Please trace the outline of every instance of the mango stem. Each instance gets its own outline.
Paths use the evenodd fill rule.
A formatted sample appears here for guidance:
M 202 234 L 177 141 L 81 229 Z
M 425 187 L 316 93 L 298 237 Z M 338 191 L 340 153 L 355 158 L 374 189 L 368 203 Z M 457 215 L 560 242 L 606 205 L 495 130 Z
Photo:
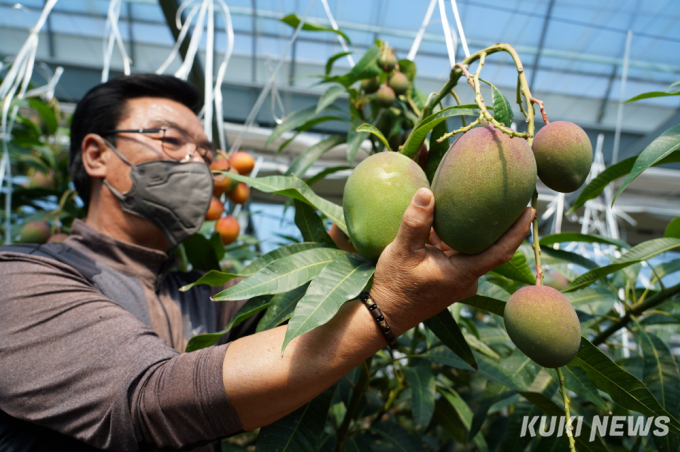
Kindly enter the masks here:
M 534 194 L 532 198 L 531 205 L 536 212 L 535 216 L 533 220 L 533 245 L 535 257 L 536 269 L 536 285 L 543 285 L 543 273 L 541 265 L 541 252 L 539 240 L 538 221 L 538 212 L 537 207 L 538 193 L 535 188 Z
M 560 391 L 562 395 L 563 399 L 564 407 L 566 418 L 566 427 L 565 425 L 566 432 L 569 442 L 570 451 L 576 452 L 575 443 L 571 428 L 570 404 L 568 396 L 565 385 L 565 380 L 560 368 L 556 368 L 556 369 L 559 380 L 560 386 Z

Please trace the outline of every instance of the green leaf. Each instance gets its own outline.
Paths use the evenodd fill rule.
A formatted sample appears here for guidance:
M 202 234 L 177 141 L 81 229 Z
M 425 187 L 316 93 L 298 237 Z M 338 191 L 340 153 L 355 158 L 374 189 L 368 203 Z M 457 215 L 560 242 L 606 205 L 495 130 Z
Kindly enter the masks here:
M 366 132 L 371 133 L 378 137 L 382 141 L 386 148 L 386 149 L 392 151 L 387 140 L 379 129 L 372 125 L 367 123 L 363 123 L 358 127 L 356 128 L 356 132 Z
M 651 277 L 651 284 L 655 284 L 666 276 L 674 273 L 680 271 L 680 259 L 676 259 L 671 261 L 662 263 L 654 268 Z
M 467 305 L 480 309 L 502 316 L 504 315 L 504 310 L 505 302 L 497 299 L 485 296 L 479 295 L 474 296 L 460 301 L 460 302 Z
M 335 384 L 310 402 L 297 410 L 273 423 L 262 428 L 259 433 L 257 441 L 257 452 L 315 452 L 321 444 L 327 417 L 335 386 Z
M 591 382 L 599 389 L 609 394 L 613 401 L 623 407 L 640 413 L 646 416 L 667 416 L 671 419 L 668 428 L 675 433 L 680 433 L 680 422 L 664 409 L 640 380 L 617 365 L 604 353 L 586 339 L 581 337 L 581 344 L 578 354 L 569 364 L 583 369 L 587 374 Z
M 412 396 L 412 403 L 413 419 L 416 430 L 421 430 L 428 426 L 434 412 L 435 404 L 435 377 L 430 368 L 431 363 L 423 361 L 413 367 L 404 367 L 403 370 L 411 388 Z
M 447 308 L 435 316 L 425 320 L 425 324 L 445 346 L 452 350 L 455 354 L 461 358 L 474 369 L 478 368 L 474 355 L 454 318 L 449 310 Z
M 368 132 L 360 132 L 356 129 L 364 122 L 359 118 L 353 118 L 348 132 L 347 139 L 347 159 L 350 165 L 353 165 L 357 153 L 363 142 L 368 138 L 369 134 Z
M 353 169 L 353 167 L 349 166 L 337 166 L 328 168 L 305 180 L 309 187 L 311 186 L 320 180 L 324 179 L 328 175 L 341 171 Z
M 477 355 L 476 359 L 478 366 L 478 373 L 488 379 L 494 381 L 511 389 L 519 391 L 522 390 L 519 383 L 504 369 L 491 359 L 483 355 Z M 453 367 L 466 370 L 475 371 L 472 367 L 448 348 L 444 346 L 439 346 L 430 349 L 420 354 L 414 356 L 423 358 Z
M 598 267 L 598 264 L 587 258 L 579 254 L 559 249 L 555 249 L 549 246 L 541 247 L 541 252 L 545 253 L 545 254 L 554 258 L 559 259 L 563 261 L 575 264 L 588 269 L 594 269 Z
M 194 269 L 203 271 L 220 270 L 220 266 L 214 248 L 208 239 L 204 236 L 200 234 L 195 234 L 183 242 L 187 257 Z
M 344 38 L 347 44 L 351 45 L 351 41 L 346 34 L 339 30 L 336 30 L 332 28 L 326 27 L 307 21 L 301 26 L 302 30 L 309 31 L 319 31 L 336 33 Z M 294 28 L 298 27 L 302 19 L 296 14 L 289 14 L 280 20 Z
M 610 274 L 639 262 L 647 260 L 664 252 L 680 247 L 680 239 L 670 238 L 660 238 L 644 242 L 634 247 L 620 257 L 613 260 L 611 264 L 597 268 L 586 273 L 573 280 L 562 292 L 569 292 L 587 286 L 600 279 Z
M 290 165 L 285 174 L 287 176 L 295 176 L 301 179 L 306 173 L 306 172 L 312 165 L 316 161 L 329 150 L 345 141 L 343 137 L 337 135 L 333 135 L 311 146 L 296 157 Z
M 29 106 L 36 111 L 44 123 L 47 131 L 47 135 L 54 135 L 58 128 L 58 118 L 56 114 L 54 109 L 47 104 L 41 100 L 36 98 L 32 98 L 28 100 Z
M 567 389 L 575 393 L 584 399 L 589 401 L 602 410 L 606 412 L 610 411 L 607 405 L 600 395 L 597 389 L 590 381 L 584 370 L 575 366 L 564 366 L 561 369 L 565 378 L 565 384 Z
M 451 117 L 467 115 L 470 116 L 477 116 L 477 105 L 471 104 L 469 105 L 462 105 L 449 107 L 436 113 L 424 118 L 413 132 L 402 148 L 401 153 L 407 156 L 415 155 L 420 145 L 424 140 L 429 132 L 431 131 L 440 123 Z M 439 139 L 440 137 L 436 136 L 432 136 L 430 141 Z
M 677 217 L 670 221 L 666 228 L 664 233 L 664 237 L 676 238 L 680 238 L 680 217 Z
M 429 182 L 432 183 L 432 181 L 441 161 L 448 150 L 450 145 L 448 138 L 440 142 L 436 141 L 435 137 L 441 137 L 448 133 L 448 129 L 446 121 L 442 121 L 434 127 L 430 136 L 430 147 L 428 155 L 426 170 L 426 174 Z
M 316 212 L 314 208 L 303 202 L 296 199 L 294 200 L 295 208 L 295 223 L 299 229 L 305 242 L 315 242 L 320 243 L 327 247 L 333 248 L 337 248 L 331 237 L 328 234 L 321 219 Z
M 335 77 L 327 77 L 325 81 L 339 83 L 346 87 L 348 87 L 357 81 L 362 79 L 374 77 L 381 74 L 382 70 L 378 67 L 377 62 L 381 51 L 377 45 L 372 45 L 362 57 L 348 73 L 344 75 Z
M 347 253 L 341 250 L 326 248 L 316 248 L 297 253 L 277 260 L 235 285 L 223 291 L 212 297 L 213 301 L 239 300 L 267 294 L 283 293 L 298 287 L 316 277 L 323 269 L 327 265 L 338 257 Z
M 579 195 L 572 205 L 567 214 L 573 213 L 577 209 L 584 205 L 588 200 L 593 199 L 600 195 L 606 186 L 613 181 L 631 172 L 636 161 L 639 156 L 633 156 L 608 167 L 587 185 L 582 189 Z M 680 161 L 680 152 L 674 152 L 651 166 L 655 166 L 678 162 Z
M 346 92 L 346 88 L 341 85 L 332 85 L 323 93 L 319 99 L 315 112 L 317 114 L 329 106 L 339 97 Z
M 612 206 L 617 198 L 633 180 L 649 167 L 653 166 L 675 151 L 680 149 L 680 123 L 665 131 L 642 151 L 638 157 L 630 173 L 617 192 L 612 201 Z
M 525 255 L 520 250 L 516 250 L 511 260 L 492 270 L 493 272 L 510 279 L 516 281 L 531 285 L 535 284 L 535 278 L 530 268 L 527 263 Z
M 549 246 L 559 243 L 577 242 L 592 243 L 599 243 L 612 245 L 627 249 L 631 246 L 622 241 L 597 235 L 593 235 L 571 232 L 565 232 L 563 233 L 548 235 L 540 238 L 539 242 L 542 247 Z
M 401 59 L 397 61 L 399 66 L 399 71 L 406 75 L 410 82 L 414 82 L 416 77 L 417 69 L 416 64 L 411 61 L 407 59 Z
M 680 95 L 680 90 L 672 92 L 649 92 L 638 95 L 623 102 L 624 103 L 634 102 L 640 100 L 652 98 L 661 97 L 675 96 Z
M 638 324 L 637 333 L 643 354 L 643 382 L 661 405 L 676 418 L 680 415 L 680 373 L 677 365 L 667 345 L 662 342 L 659 338 L 652 333 L 646 331 Z
M 405 429 L 397 423 L 390 421 L 382 421 L 371 427 L 370 431 L 381 436 L 383 440 L 391 445 L 397 452 L 425 452 L 427 451 L 422 444 L 419 439 L 412 435 Z
M 440 392 L 444 398 L 454 409 L 457 413 L 466 430 L 469 432 L 470 430 L 473 418 L 473 414 L 468 405 L 455 390 L 448 388 L 440 388 Z M 477 446 L 479 451 L 489 451 L 486 441 L 481 433 L 477 433 L 473 439 Z
M 249 276 L 254 274 L 274 261 L 291 255 L 299 252 L 317 248 L 321 246 L 319 243 L 312 243 L 305 242 L 301 243 L 296 243 L 282 246 L 262 256 L 245 267 L 238 276 Z M 222 284 L 214 284 L 218 286 Z
M 508 418 L 508 421 L 499 446 L 498 450 L 504 452 L 525 452 L 533 438 L 528 433 L 523 436 L 520 435 L 523 422 L 526 417 L 530 419 L 540 414 L 539 409 L 531 403 L 523 402 L 518 402 L 515 406 L 513 411 Z
M 266 312 L 258 324 L 256 330 L 258 332 L 277 327 L 284 322 L 290 319 L 298 302 L 304 295 L 310 283 L 307 283 L 286 293 L 274 295 L 271 299 Z
M 584 289 L 564 294 L 575 309 L 584 311 L 594 315 L 592 305 L 599 305 L 604 304 L 609 306 L 609 310 L 615 302 L 619 300 L 616 294 L 606 287 L 597 287 L 595 288 Z M 591 309 L 587 309 L 590 305 Z
M 351 54 L 353 52 L 341 52 L 333 55 L 328 59 L 325 68 L 325 76 L 329 76 L 332 69 L 334 63 L 339 59 L 346 56 Z
M 236 325 L 244 321 L 253 315 L 267 308 L 271 297 L 269 296 L 262 296 L 252 298 L 245 303 L 237 312 L 227 325 L 224 330 L 219 332 L 196 335 L 188 341 L 185 351 L 186 353 L 205 348 L 217 343 L 221 337 L 232 329 Z
M 259 178 L 252 178 L 240 175 L 233 174 L 229 174 L 230 177 L 239 181 L 244 182 L 254 188 L 264 192 L 280 194 L 286 196 L 302 201 L 318 209 L 342 230 L 346 234 L 348 234 L 347 227 L 344 218 L 342 207 L 324 199 L 319 196 L 302 180 L 294 177 L 284 176 L 271 176 Z
M 343 117 L 329 115 L 316 117 L 316 106 L 312 106 L 307 108 L 295 111 L 283 118 L 282 122 L 275 127 L 265 143 L 265 148 L 285 133 L 293 130 L 298 129 L 298 133 L 306 130 L 322 122 L 333 120 L 339 120 L 343 121 L 347 119 Z M 279 149 L 280 152 L 291 140 L 287 140 Z
M 498 122 L 508 127 L 511 125 L 514 119 L 514 115 L 510 104 L 508 100 L 497 87 L 485 80 L 479 79 L 491 87 L 493 103 L 494 117 Z
M 235 278 L 241 277 L 246 275 L 221 272 L 215 270 L 211 270 L 202 276 L 195 282 L 184 286 L 179 290 L 183 292 L 188 290 L 197 285 L 204 284 L 209 285 L 215 287 L 221 286 L 225 284 L 229 281 Z
M 328 322 L 337 312 L 343 303 L 356 297 L 366 285 L 375 271 L 375 265 L 358 255 L 343 253 L 326 266 L 311 283 L 305 295 L 299 302 L 289 323 L 281 350 L 282 356 L 289 342 L 295 338 L 315 328 Z

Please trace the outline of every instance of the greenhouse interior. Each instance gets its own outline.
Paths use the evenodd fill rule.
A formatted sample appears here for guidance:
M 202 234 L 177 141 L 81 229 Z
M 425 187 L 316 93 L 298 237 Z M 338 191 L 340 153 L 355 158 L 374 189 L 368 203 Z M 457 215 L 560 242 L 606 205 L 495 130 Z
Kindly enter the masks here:
M 677 0 L 38 0 L 0 1 L 1 212 L 0 287 L 10 293 L 0 300 L 0 362 L 23 363 L 34 339 L 55 379 L 20 383 L 35 370 L 0 373 L 0 450 L 76 450 L 83 443 L 94 450 L 327 451 L 679 451 L 680 443 L 680 4 Z M 138 246 L 148 245 L 167 259 L 165 273 L 141 297 L 142 315 L 165 360 L 223 350 L 225 390 L 234 403 L 207 400 L 216 391 L 195 370 L 176 381 L 198 388 L 172 401 L 162 398 L 180 376 L 179 362 L 153 400 L 132 380 L 161 386 L 159 372 L 121 367 L 121 387 L 103 363 L 68 358 L 66 332 L 55 322 L 76 306 L 54 305 L 54 316 L 14 306 L 30 298 L 47 302 L 52 270 L 29 270 L 57 254 L 83 246 L 82 230 Z M 159 121 L 119 128 L 130 111 L 116 110 L 116 130 L 89 129 L 104 147 L 136 139 L 157 143 L 174 162 L 164 169 L 165 196 L 155 195 L 138 159 L 117 168 L 126 175 L 100 176 L 83 139 L 82 154 L 70 135 L 101 110 L 74 121 L 93 87 L 138 74 L 158 74 L 186 81 L 194 87 L 202 108 L 192 108 L 190 123 Z M 226 344 L 233 340 L 243 355 L 260 355 L 252 335 L 270 338 L 274 357 L 238 377 L 254 379 L 245 402 L 238 382 L 229 387 Z M 374 298 L 375 348 L 347 351 L 353 331 L 347 307 Z M 213 193 L 199 197 L 199 178 L 172 188 L 171 175 L 191 159 L 211 163 Z M 92 257 L 96 277 L 74 265 L 77 276 L 120 308 L 141 317 L 98 285 L 112 264 Z M 135 242 L 135 230 L 120 233 L 116 221 L 152 228 L 160 240 Z M 205 313 L 178 294 L 205 301 L 220 319 L 196 323 Z M 183 137 L 179 147 L 195 145 L 182 160 L 169 152 L 174 131 Z M 326 361 L 315 369 L 316 358 L 297 369 L 307 343 Z M 98 394 L 79 371 L 113 380 Z M 413 195 L 431 188 L 435 207 L 416 207 Z M 57 328 L 52 352 L 32 329 Z M 87 195 L 74 179 L 74 148 L 89 188 Z M 166 303 L 161 287 L 174 271 L 181 275 Z M 115 267 L 118 295 L 134 271 Z M 110 187 L 129 173 L 133 183 L 128 192 Z M 180 223 L 193 207 L 200 217 L 197 225 Z M 91 208 L 95 201 L 115 208 L 117 214 Z M 92 335 L 104 355 L 113 344 Z M 111 414 L 127 392 L 125 414 Z M 69 405 L 74 408 L 36 409 L 37 404 Z M 34 262 L 10 253 L 37 253 Z M 99 330 L 86 324 L 78 339 Z M 524 227 L 523 241 L 509 242 Z M 336 347 L 319 338 L 337 337 Z M 143 203 L 156 214 L 139 213 Z

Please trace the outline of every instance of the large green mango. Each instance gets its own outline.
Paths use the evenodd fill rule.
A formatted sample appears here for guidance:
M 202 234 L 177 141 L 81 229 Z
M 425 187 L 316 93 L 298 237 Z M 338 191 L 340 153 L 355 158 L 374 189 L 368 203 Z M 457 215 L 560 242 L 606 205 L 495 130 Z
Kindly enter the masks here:
M 427 177 L 421 168 L 412 160 L 399 153 L 387 151 L 375 154 L 362 161 L 354 170 L 348 179 L 344 190 L 343 201 L 343 210 L 351 241 L 358 253 L 370 260 L 376 261 L 386 246 L 394 240 L 399 229 L 403 215 L 416 191 L 423 186 L 429 188 Z
M 463 254 L 476 254 L 482 252 L 498 240 L 517 220 L 532 197 L 535 188 L 537 176 L 536 162 L 530 146 L 524 139 L 511 137 L 492 127 L 478 127 L 467 132 L 453 143 L 442 160 L 433 179 L 432 188 L 435 198 L 434 229 L 444 243 Z

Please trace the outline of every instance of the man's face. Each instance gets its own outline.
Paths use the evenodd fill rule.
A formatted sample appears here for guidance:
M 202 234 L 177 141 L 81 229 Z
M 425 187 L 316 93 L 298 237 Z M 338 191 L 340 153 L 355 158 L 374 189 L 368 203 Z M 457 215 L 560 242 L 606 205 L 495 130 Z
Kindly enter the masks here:
M 201 123 L 195 114 L 188 108 L 182 104 L 166 98 L 144 97 L 132 99 L 127 101 L 124 115 L 115 129 L 135 129 L 165 127 L 173 127 L 182 131 L 193 143 L 204 144 L 209 144 Z M 161 141 L 143 133 L 118 133 L 116 137 L 116 147 L 133 165 L 148 161 L 172 158 L 164 152 Z M 130 167 L 111 151 L 107 160 L 107 181 L 119 191 L 124 193 L 131 189 L 132 183 L 129 177 Z M 192 156 L 192 161 L 203 161 L 197 153 Z

